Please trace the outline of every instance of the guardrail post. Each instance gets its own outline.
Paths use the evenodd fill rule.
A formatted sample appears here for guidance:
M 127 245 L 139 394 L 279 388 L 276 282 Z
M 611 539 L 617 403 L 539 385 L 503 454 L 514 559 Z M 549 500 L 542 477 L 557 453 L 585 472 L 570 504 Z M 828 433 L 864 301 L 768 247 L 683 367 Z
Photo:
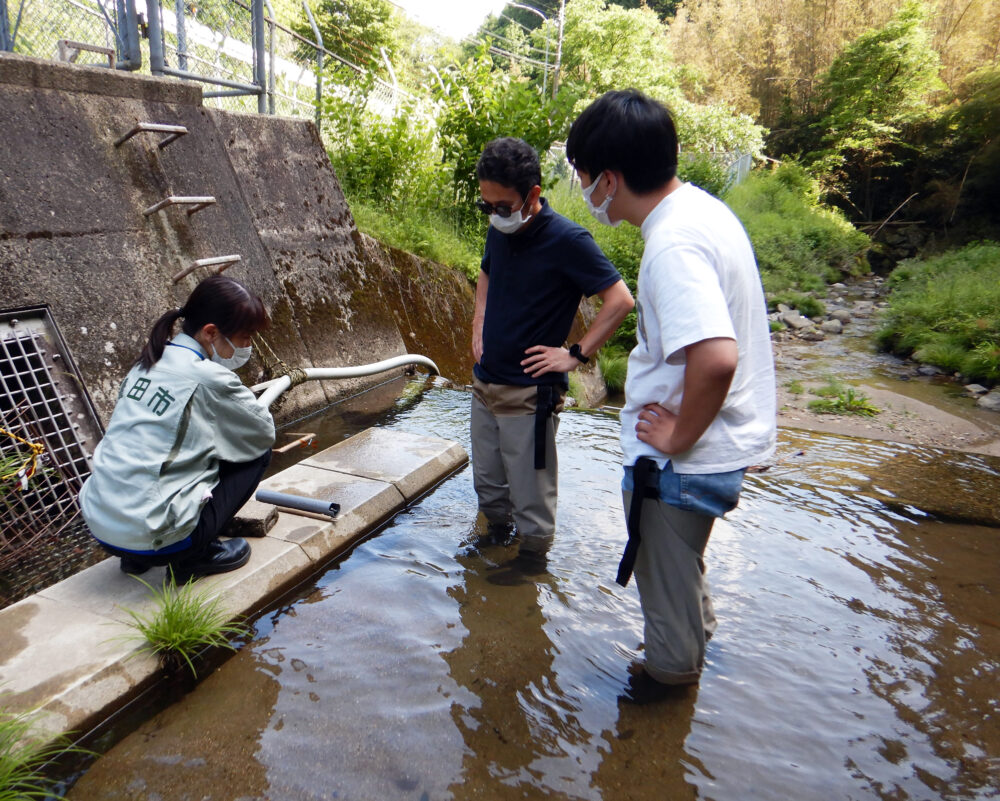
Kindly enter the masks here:
M 165 64 L 164 59 L 164 42 L 162 29 L 160 0 L 147 0 L 149 50 L 150 54 L 150 67 L 153 75 L 162 75 Z
M 267 10 L 269 16 L 268 23 L 269 34 L 268 45 L 269 68 L 268 73 L 268 113 L 272 115 L 276 113 L 275 107 L 276 99 L 276 72 L 275 68 L 276 48 L 275 34 L 276 32 L 275 13 L 270 0 L 264 0 Z
M 251 8 L 252 16 L 252 29 L 254 58 L 253 71 L 253 83 L 259 88 L 258 99 L 258 112 L 263 114 L 267 111 L 266 84 L 265 45 L 264 24 L 264 5 L 263 0 L 252 0 Z
M 0 51 L 12 51 L 13 44 L 10 38 L 9 26 L 6 0 L 0 0 Z
M 142 67 L 141 44 L 135 0 L 116 0 L 116 42 L 118 53 L 118 59 L 115 65 L 116 69 L 135 71 Z
M 315 113 L 317 129 L 321 130 L 321 107 L 323 80 L 324 52 L 324 44 L 322 35 L 315 21 L 307 0 L 302 0 L 302 4 L 315 37 L 317 46 L 316 51 L 317 66 L 316 81 L 316 111 Z
M 185 23 L 185 9 L 186 5 L 185 0 L 175 0 L 176 33 L 177 39 L 177 49 L 178 69 L 185 70 L 189 69 L 188 68 L 186 30 Z

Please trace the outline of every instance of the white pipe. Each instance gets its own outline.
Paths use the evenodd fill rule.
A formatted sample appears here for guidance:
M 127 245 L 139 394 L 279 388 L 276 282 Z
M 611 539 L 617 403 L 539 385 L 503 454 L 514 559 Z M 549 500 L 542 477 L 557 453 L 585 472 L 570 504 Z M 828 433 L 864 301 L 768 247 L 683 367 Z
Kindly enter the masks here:
M 375 374 L 408 365 L 422 365 L 431 369 L 435 374 L 439 374 L 438 366 L 430 359 L 421 355 L 406 354 L 369 364 L 350 367 L 304 368 L 303 371 L 307 380 L 322 380 L 361 377 Z M 291 386 L 291 379 L 287 374 L 250 387 L 253 392 L 263 392 L 257 399 L 261 405 L 268 407 L 287 389 Z

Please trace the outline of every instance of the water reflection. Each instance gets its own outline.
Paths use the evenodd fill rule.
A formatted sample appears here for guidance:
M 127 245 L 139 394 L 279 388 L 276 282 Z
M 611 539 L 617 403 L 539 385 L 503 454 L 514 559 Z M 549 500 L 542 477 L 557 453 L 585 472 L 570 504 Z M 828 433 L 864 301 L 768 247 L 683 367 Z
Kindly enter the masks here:
M 623 590 L 612 582 L 624 533 L 618 482 L 617 419 L 608 415 L 571 413 L 561 423 L 559 524 L 548 576 L 511 587 L 489 582 L 494 567 L 513 555 L 517 546 L 477 545 L 474 496 L 468 469 L 449 479 L 280 610 L 257 623 L 257 639 L 182 702 L 153 719 L 99 760 L 69 795 L 73 799 L 409 799 L 534 798 L 672 801 L 973 799 L 994 797 L 1000 782 L 1000 711 L 996 691 L 1000 654 L 1000 539 L 995 528 L 940 522 L 920 510 L 930 491 L 909 492 L 904 471 L 922 471 L 920 487 L 947 486 L 940 496 L 960 509 L 971 494 L 997 499 L 997 462 L 881 443 L 783 430 L 779 465 L 750 480 L 739 510 L 714 528 L 706 558 L 719 621 L 700 687 L 660 705 L 637 707 L 621 700 L 630 661 L 640 655 L 642 622 L 634 586 Z M 409 399 L 383 418 L 389 426 L 466 441 L 468 395 L 432 388 L 419 403 Z

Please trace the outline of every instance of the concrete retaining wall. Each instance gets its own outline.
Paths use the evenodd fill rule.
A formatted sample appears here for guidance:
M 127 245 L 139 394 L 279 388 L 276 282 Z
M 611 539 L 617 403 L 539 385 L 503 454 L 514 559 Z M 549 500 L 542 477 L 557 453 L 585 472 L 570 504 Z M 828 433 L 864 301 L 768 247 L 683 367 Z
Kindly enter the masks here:
M 201 106 L 201 87 L 172 79 L 151 78 L 31 59 L 4 53 L 0 58 L 0 309 L 49 303 L 105 424 L 110 416 L 120 380 L 140 351 L 153 321 L 167 309 L 180 305 L 208 269 L 204 267 L 174 285 L 170 277 L 197 259 L 239 253 L 244 260 L 227 271 L 263 297 L 274 319 L 266 338 L 277 353 L 290 366 L 344 366 L 370 362 L 412 351 L 434 358 L 448 377 L 465 382 L 471 371 L 468 337 L 474 293 L 465 278 L 450 269 L 367 241 L 358 231 L 314 125 L 306 120 L 226 113 Z M 312 382 L 293 389 L 274 408 L 279 421 L 326 403 L 379 378 L 323 384 Z M 158 135 L 143 132 L 116 149 L 114 141 L 140 121 L 185 125 L 189 133 L 160 151 Z M 218 203 L 192 216 L 176 205 L 144 217 L 143 211 L 168 195 L 214 196 Z M 258 379 L 262 365 L 255 359 L 244 374 L 248 384 Z

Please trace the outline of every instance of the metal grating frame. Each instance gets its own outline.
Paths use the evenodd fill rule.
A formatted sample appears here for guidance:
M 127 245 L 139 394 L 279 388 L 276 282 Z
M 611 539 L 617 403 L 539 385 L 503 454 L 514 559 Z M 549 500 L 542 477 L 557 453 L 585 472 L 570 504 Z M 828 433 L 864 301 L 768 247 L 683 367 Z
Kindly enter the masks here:
M 35 475 L 28 481 L 26 490 L 15 478 L 0 482 L 0 567 L 23 556 L 43 535 L 57 535 L 80 520 L 77 493 L 90 472 L 92 454 L 102 435 L 101 425 L 63 340 L 47 308 L 35 307 L 0 312 L 0 426 L 23 440 L 44 445 Z M 10 466 L 30 457 L 30 447 L 6 434 L 0 433 L 0 463 Z

